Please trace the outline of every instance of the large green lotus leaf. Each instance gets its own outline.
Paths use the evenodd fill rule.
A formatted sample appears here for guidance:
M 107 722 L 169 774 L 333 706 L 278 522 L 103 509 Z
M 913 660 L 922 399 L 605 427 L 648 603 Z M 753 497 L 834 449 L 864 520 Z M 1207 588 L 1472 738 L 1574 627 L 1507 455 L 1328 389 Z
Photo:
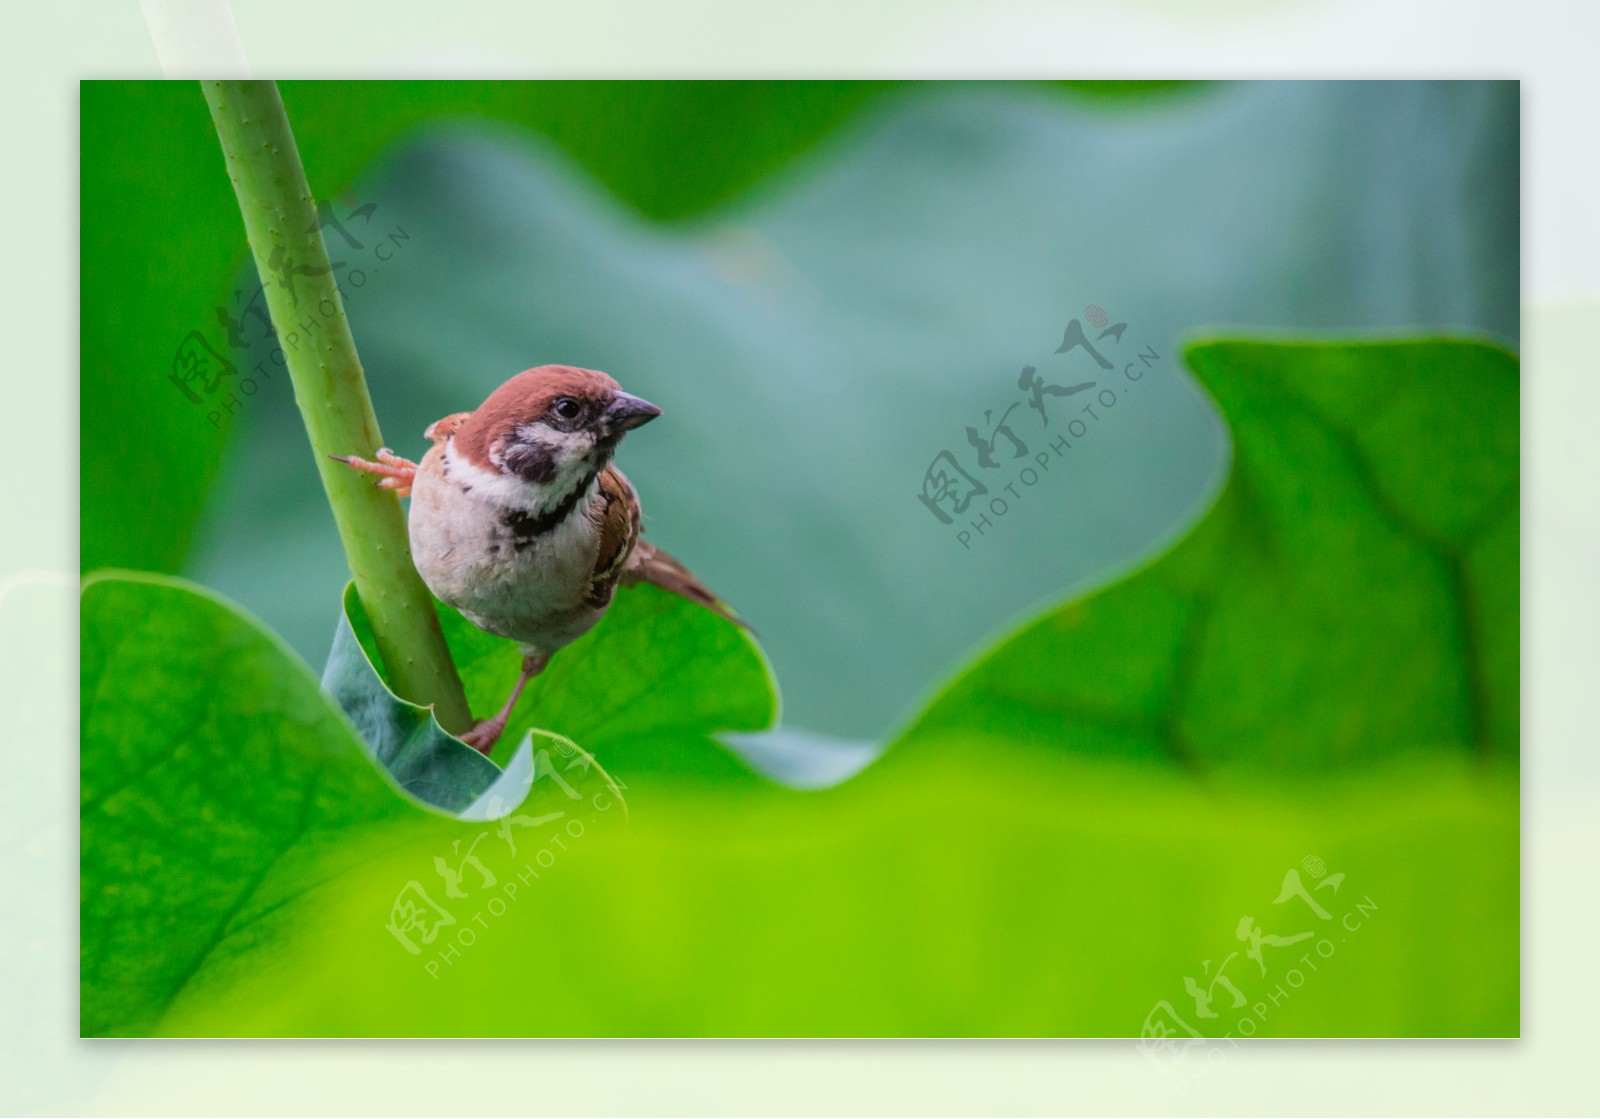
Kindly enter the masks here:
M 1199 326 L 1235 323 L 1305 330 L 1464 328 L 1514 340 L 1517 328 L 1517 95 L 1514 83 L 1311 83 L 1220 86 L 1137 113 L 1094 112 L 1033 88 L 916 89 L 888 98 L 781 178 L 694 222 L 673 228 L 643 224 L 550 150 L 506 129 L 438 128 L 391 151 L 356 188 L 378 208 L 353 228 L 368 249 L 348 253 L 348 304 L 387 439 L 413 456 L 429 421 L 476 404 L 507 374 L 547 360 L 601 367 L 665 409 L 663 419 L 629 436 L 618 459 L 642 494 L 650 533 L 752 621 L 785 687 L 785 723 L 847 738 L 879 737 L 926 689 L 1039 605 L 1105 580 L 1172 539 L 1216 491 L 1227 445 L 1213 410 L 1176 362 L 1181 340 Z M 287 391 L 254 402 L 251 440 L 196 573 L 265 617 L 309 658 L 321 657 L 344 566 Z M 1068 324 L 1094 302 L 1126 330 L 1097 342 L 1117 367 L 1148 348 L 1160 360 L 1106 405 L 1081 397 L 1049 398 L 1050 427 L 1017 387 L 1024 364 L 1055 384 L 1111 379 L 1081 351 L 1057 352 Z M 930 463 L 944 450 L 991 492 L 948 526 L 918 500 Z M 985 438 L 1004 415 L 1029 454 L 1020 461 L 999 435 L 994 470 L 980 466 L 964 429 Z M 1032 486 L 1019 471 L 1058 444 L 1049 470 Z M 1061 680 L 1069 666 L 1037 665 L 1040 680 Z
M 498 1036 L 1135 1036 L 1163 1001 L 1203 1035 L 1318 1036 L 1510 1036 L 1519 1032 L 1517 792 L 1509 773 L 1486 776 L 1458 757 L 1422 756 L 1387 763 L 1367 779 L 1287 786 L 1231 782 L 1202 786 L 1162 768 L 1088 761 L 979 740 L 822 791 L 734 797 L 704 783 L 644 802 L 631 794 L 627 831 L 572 842 L 573 858 L 508 899 L 503 889 L 536 865 L 495 846 L 486 862 L 497 883 L 448 906 L 470 935 L 412 957 L 381 932 L 395 894 L 428 863 L 409 849 L 342 876 L 313 912 L 295 913 L 296 933 L 277 969 L 239 967 L 233 988 L 189 1001 L 160 1028 L 171 1035 Z M 1218 987 L 1213 1022 L 1196 1017 L 1184 977 L 1206 984 L 1219 967 L 1247 1000 L 1241 1009 Z M 1289 945 L 1263 947 L 1264 975 L 1236 934 L 1242 918 Z M 1278 902 L 1291 869 L 1329 917 L 1323 920 L 1293 896 Z M 1306 859 L 1343 880 L 1321 891 Z
M 279 868 L 318 889 L 283 901 L 269 927 L 224 924 L 223 951 L 161 1016 L 111 1018 L 105 1032 L 151 1028 L 171 1034 L 773 1035 L 1134 1035 L 1174 1014 L 1201 1036 L 1502 1036 L 1518 1032 L 1517 786 L 1507 741 L 1472 739 L 1481 724 L 1459 716 L 1452 732 L 1391 717 L 1362 722 L 1365 732 L 1394 731 L 1363 767 L 1285 777 L 1222 765 L 1198 775 L 1155 756 L 1108 758 L 1039 748 L 1033 724 L 939 719 L 948 696 L 859 778 L 809 795 L 760 785 L 660 784 L 636 798 L 627 834 L 583 833 L 528 856 L 489 841 L 474 877 L 426 912 L 437 935 L 412 953 L 386 925 L 426 874 L 445 834 L 414 845 L 348 828 Z M 1218 590 L 1218 609 L 1275 583 L 1292 621 L 1297 578 L 1263 561 L 1298 541 L 1273 518 L 1307 493 L 1305 463 L 1331 463 L 1314 429 L 1335 423 L 1374 463 L 1358 487 L 1421 537 L 1464 542 L 1497 517 L 1497 470 L 1382 452 L 1420 421 L 1443 449 L 1442 425 L 1465 432 L 1488 462 L 1507 455 L 1499 383 L 1514 376 L 1514 362 L 1492 346 L 1432 341 L 1375 347 L 1209 344 L 1191 356 L 1226 412 L 1240 416 L 1233 493 L 1252 480 L 1249 511 L 1224 495 L 1190 539 L 1210 543 L 1211 564 L 1185 566 L 1187 543 L 1127 582 L 1159 604 L 1169 601 L 1148 578 L 1170 567 L 1180 584 L 1240 562 L 1256 579 Z M 149 613 L 136 601 L 94 611 L 85 596 L 85 774 L 138 748 L 162 756 L 173 736 L 137 718 L 172 719 L 160 701 L 185 692 L 165 677 L 225 662 L 219 650 L 264 643 L 262 662 L 239 662 L 253 686 L 284 672 L 279 647 L 236 616 L 178 634 L 183 650 L 130 643 L 124 620 Z M 199 830 L 224 853 L 234 787 L 180 769 L 185 811 L 159 831 L 85 814 L 85 952 L 99 963 L 121 951 L 133 975 L 166 979 L 177 917 L 160 918 L 164 899 L 138 893 L 134 915 L 168 936 L 124 937 L 128 867 L 155 864 Z M 1253 663 L 1259 646 L 1291 660 L 1342 636 L 1334 629 L 1261 624 L 1238 634 L 1220 659 Z M 1277 674 L 1243 673 L 1237 686 L 1268 716 L 1297 695 Z M 1394 416 L 1359 423 L 1348 388 L 1393 390 Z M 1123 634 L 1128 661 L 1154 666 L 1164 630 Z M 1503 602 L 1482 612 L 1496 665 L 1513 633 Z M 238 760 L 262 769 L 248 785 L 258 800 L 277 787 L 274 756 L 253 750 Z M 1346 572 L 1353 595 L 1394 574 L 1383 556 Z M 298 692 L 286 721 L 311 733 L 329 717 Z M 1143 692 L 1141 674 L 1104 678 L 1102 701 Z M 282 737 L 279 718 L 255 703 L 249 729 Z M 1351 712 L 1382 699 L 1359 681 L 1345 697 Z M 205 701 L 226 712 L 237 686 L 226 676 Z M 1237 732 L 1282 747 L 1270 718 Z M 1190 988 L 1212 989 L 1214 1019 L 1200 1018 Z M 1330 468 L 1318 485 L 1337 496 L 1349 481 Z M 1074 720 L 1046 712 L 1067 739 L 1082 732 Z M 295 815 L 283 796 L 259 816 Z M 1349 565 L 1359 542 L 1329 545 Z M 1420 500 L 1436 484 L 1453 488 L 1449 499 Z M 1295 387 L 1299 407 L 1268 406 Z M 95 717 L 130 700 L 122 721 Z M 1321 693 L 1299 700 L 1322 716 Z M 1348 519 L 1363 503 L 1346 494 Z
M 567 648 L 525 690 L 492 757 L 508 763 L 525 732 L 537 729 L 569 738 L 647 783 L 659 776 L 708 776 L 759 783 L 752 769 L 713 741 L 714 734 L 765 730 L 777 718 L 778 690 L 758 645 L 748 633 L 702 608 L 651 586 L 622 588 L 601 624 Z M 437 609 L 472 710 L 481 718 L 498 710 L 520 674 L 521 657 L 514 643 L 486 634 L 442 602 Z M 364 653 L 345 674 L 364 684 L 359 667 L 381 662 L 367 617 L 352 584 L 345 591 L 345 617 L 324 681 L 325 690 L 341 663 L 355 660 L 344 638 Z M 405 739 L 415 724 L 438 725 L 412 707 L 409 718 L 392 716 L 385 708 L 383 719 L 407 725 L 383 728 L 383 736 Z M 339 702 L 348 713 L 363 700 L 357 696 Z M 363 731 L 363 738 L 372 743 L 376 735 Z M 495 766 L 474 754 L 491 771 Z
M 1517 1031 L 1516 783 L 1441 752 L 1390 760 L 1369 778 L 1265 786 L 1235 779 L 1200 785 L 1168 767 L 1091 761 L 986 739 L 896 751 L 856 780 L 822 793 L 742 793 L 707 784 L 665 788 L 635 800 L 628 830 L 613 834 L 614 790 L 573 758 L 545 770 L 569 783 L 543 782 L 502 820 L 467 823 L 416 805 L 377 768 L 310 675 L 272 636 L 219 600 L 181 585 L 142 579 L 92 579 L 83 595 L 82 1030 L 87 1034 L 296 1035 L 1136 1034 L 1161 1003 L 1183 1007 L 1186 980 L 1216 962 L 1248 1001 L 1197 1030 L 1214 1038 L 1263 1005 L 1252 1030 L 1271 1037 L 1333 1034 L 1502 1035 Z M 1244 916 L 1273 937 L 1316 936 L 1301 949 L 1319 968 L 1271 950 L 1254 976 L 1236 932 Z M 1314 866 L 1339 889 L 1315 892 L 1323 918 L 1283 893 L 1290 869 L 1315 889 Z
M 1371 761 L 1402 743 L 1452 745 L 1485 758 L 1516 758 L 1519 745 L 1519 379 L 1517 358 L 1496 345 L 1448 340 L 1345 344 L 1220 340 L 1189 346 L 1185 359 L 1226 415 L 1236 444 L 1227 485 L 1200 526 L 1170 553 L 1106 590 L 1043 614 L 961 674 L 918 719 L 906 737 L 983 734 L 1097 755 L 1161 759 L 1191 768 L 1238 762 L 1298 774 Z
M 142 1034 L 157 1030 L 176 1006 L 226 986 L 240 973 L 276 974 L 281 956 L 302 935 L 316 936 L 322 908 L 351 880 L 366 881 L 373 861 L 403 859 L 418 877 L 437 866 L 447 894 L 460 891 L 461 864 L 484 836 L 536 846 L 580 820 L 602 821 L 626 815 L 616 783 L 587 753 L 556 736 L 538 735 L 522 754 L 523 788 L 478 814 L 505 817 L 491 827 L 454 818 L 404 794 L 307 669 L 274 635 L 209 593 L 163 576 L 111 575 L 87 579 L 82 596 L 81 791 L 81 1028 L 85 1035 Z M 457 756 L 434 760 L 428 792 L 462 788 L 461 771 L 499 770 L 465 746 L 445 737 Z M 424 903 L 408 894 L 364 931 L 405 951 L 406 928 Z M 477 791 L 491 795 L 499 786 L 483 783 Z

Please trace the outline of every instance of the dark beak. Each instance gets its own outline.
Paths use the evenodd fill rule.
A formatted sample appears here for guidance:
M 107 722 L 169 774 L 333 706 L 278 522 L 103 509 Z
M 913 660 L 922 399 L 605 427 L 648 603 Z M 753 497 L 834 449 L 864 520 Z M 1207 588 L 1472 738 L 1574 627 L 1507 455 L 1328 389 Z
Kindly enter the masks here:
M 661 415 L 661 409 L 639 397 L 623 392 L 617 392 L 605 413 L 608 428 L 615 434 L 620 434 L 638 427 Z

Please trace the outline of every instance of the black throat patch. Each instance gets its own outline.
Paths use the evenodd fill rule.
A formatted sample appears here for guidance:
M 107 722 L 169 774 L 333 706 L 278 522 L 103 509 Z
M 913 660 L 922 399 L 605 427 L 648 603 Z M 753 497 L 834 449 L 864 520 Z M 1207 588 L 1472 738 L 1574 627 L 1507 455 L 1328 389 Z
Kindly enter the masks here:
M 519 551 L 535 542 L 538 538 L 550 532 L 568 518 L 589 489 L 598 474 L 598 469 L 582 477 L 572 491 L 556 505 L 547 511 L 536 515 L 520 510 L 510 510 L 502 515 L 501 522 L 509 530 L 513 547 Z

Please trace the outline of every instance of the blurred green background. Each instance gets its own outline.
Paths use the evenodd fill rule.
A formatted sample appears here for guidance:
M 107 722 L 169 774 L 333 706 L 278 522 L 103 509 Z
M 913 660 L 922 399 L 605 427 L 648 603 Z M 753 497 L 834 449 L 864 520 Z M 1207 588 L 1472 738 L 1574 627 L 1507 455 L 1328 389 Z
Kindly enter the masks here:
M 313 189 L 340 224 L 324 226 L 387 441 L 409 455 L 428 421 L 473 405 L 510 372 L 548 360 L 602 367 L 667 411 L 620 453 L 646 504 L 647 529 L 753 621 L 783 693 L 783 733 L 713 743 L 716 731 L 757 731 L 776 710 L 721 644 L 669 670 L 651 649 L 702 649 L 694 622 L 629 601 L 534 689 L 522 721 L 570 735 L 628 783 L 632 824 L 604 838 L 446 988 L 394 950 L 383 925 L 395 884 L 465 837 L 363 780 L 358 748 L 325 732 L 293 763 L 295 735 L 226 724 L 229 695 L 176 688 L 160 635 L 217 664 L 260 638 L 149 588 L 85 614 L 85 671 L 133 679 L 85 691 L 85 1032 L 1136 1034 L 1159 999 L 1194 1014 L 1184 977 L 1211 983 L 1241 915 L 1272 909 L 1286 871 L 1314 853 L 1398 915 L 1392 935 L 1356 938 L 1348 967 L 1260 1027 L 1268 1034 L 1497 1034 L 1517 1031 L 1517 388 L 1519 105 L 1515 83 L 1087 83 L 968 85 L 865 83 L 286 83 L 281 88 Z M 199 90 L 186 83 L 83 84 L 82 566 L 184 574 L 240 603 L 320 669 L 347 575 L 286 380 L 244 306 L 254 288 L 237 211 Z M 1018 475 L 1004 435 L 986 473 L 964 431 L 1009 419 L 1030 460 L 1064 434 L 1072 447 L 982 529 L 941 522 L 917 496 L 941 451 L 1000 488 Z M 284 651 L 262 646 L 259 672 L 227 675 L 239 703 L 286 728 L 322 718 Z M 235 359 L 239 401 L 190 400 L 167 376 L 192 331 Z M 1054 351 L 1091 304 L 1126 332 L 1100 343 L 1117 361 L 1155 355 L 1136 384 Z M 239 798 L 249 781 L 295 781 L 341 766 L 354 809 Z M 1115 403 L 1082 414 L 1083 397 L 1052 398 L 1046 426 L 1017 386 L 1026 364 L 1056 383 L 1100 377 Z M 237 852 L 238 872 L 218 876 L 172 835 L 220 812 L 239 824 L 201 845 Z M 591 947 L 585 960 L 505 980 L 543 935 Z M 623 714 L 602 710 L 591 681 L 618 666 L 648 699 Z M 1448 336 L 1491 343 L 1295 348 L 1272 340 Z M 480 707 L 512 667 L 484 651 L 466 681 Z M 889 742 L 888 756 L 825 794 L 773 787 L 738 760 L 800 788 L 844 779 Z M 136 618 L 153 636 L 136 663 L 106 635 Z M 169 918 L 214 901 L 191 944 Z M 131 874 L 169 887 L 134 903 L 118 884 Z M 171 748 L 175 725 L 183 764 L 128 783 Z M 1257 341 L 1183 349 L 1203 334 Z
M 930 461 L 947 449 L 976 471 L 964 430 L 1018 401 L 1017 372 L 1028 363 L 1064 381 L 1073 356 L 1053 356 L 1067 322 L 1093 302 L 1129 325 L 1123 345 L 1172 354 L 1196 330 L 1466 329 L 1516 339 L 1517 95 L 1511 85 L 1348 83 L 1114 89 L 776 84 L 284 84 L 284 95 L 315 193 L 333 200 L 359 250 L 329 230 L 331 255 L 364 275 L 346 301 L 387 440 L 414 455 L 431 420 L 474 405 L 510 372 L 550 360 L 604 368 L 669 413 L 619 459 L 642 490 L 649 533 L 752 619 L 784 683 L 787 722 L 851 739 L 881 737 L 938 678 L 1044 598 L 1096 583 L 1174 535 L 1219 484 L 1226 442 L 1209 408 L 1180 375 L 1156 378 L 1076 449 L 1069 469 L 966 548 L 916 500 Z M 83 564 L 190 573 L 258 612 L 315 666 L 326 654 L 343 565 L 284 374 L 260 347 L 238 365 L 267 370 L 226 433 L 162 376 L 191 329 L 225 346 L 217 306 L 260 334 L 232 297 L 255 289 L 207 116 L 186 86 L 85 85 L 85 181 L 85 299 L 84 342 L 84 444 L 105 450 L 85 461 Z M 1025 406 L 1011 417 L 1024 442 L 1054 439 Z M 382 264 L 372 256 L 397 227 L 408 235 Z

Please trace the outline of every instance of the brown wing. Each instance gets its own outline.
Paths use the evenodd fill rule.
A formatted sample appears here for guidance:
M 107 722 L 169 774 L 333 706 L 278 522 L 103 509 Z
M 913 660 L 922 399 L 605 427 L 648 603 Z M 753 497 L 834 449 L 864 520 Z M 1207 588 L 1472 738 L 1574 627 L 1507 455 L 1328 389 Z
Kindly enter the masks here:
M 608 465 L 598 477 L 598 489 L 604 503 L 599 509 L 599 544 L 589 590 L 585 597 L 591 605 L 599 606 L 608 603 L 636 545 L 640 530 L 640 509 L 636 494 L 627 480 L 614 466 Z
M 424 436 L 437 444 L 444 441 L 454 434 L 459 427 L 473 415 L 469 412 L 463 412 L 447 416 L 431 424 L 424 432 Z
M 626 586 L 644 582 L 653 584 L 700 605 L 753 633 L 753 629 L 735 614 L 731 607 L 708 589 L 682 564 L 673 557 L 646 540 L 640 539 L 636 543 L 622 573 L 621 582 Z

